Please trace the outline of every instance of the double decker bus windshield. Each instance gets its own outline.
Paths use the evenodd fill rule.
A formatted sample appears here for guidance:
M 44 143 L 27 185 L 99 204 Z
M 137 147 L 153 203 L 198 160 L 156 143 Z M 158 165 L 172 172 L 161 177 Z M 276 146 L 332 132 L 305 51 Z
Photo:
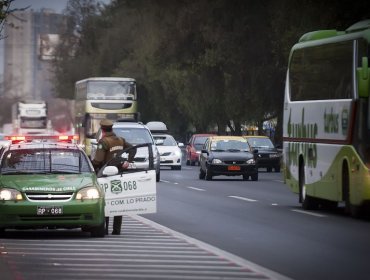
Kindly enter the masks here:
M 89 81 L 87 87 L 87 99 L 98 100 L 136 100 L 135 82 L 131 81 Z

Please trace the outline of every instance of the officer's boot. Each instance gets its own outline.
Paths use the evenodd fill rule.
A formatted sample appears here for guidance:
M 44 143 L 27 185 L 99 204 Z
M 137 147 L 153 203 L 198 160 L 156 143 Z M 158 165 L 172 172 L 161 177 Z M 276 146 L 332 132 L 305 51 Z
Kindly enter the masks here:
M 108 235 L 109 220 L 109 217 L 105 217 L 105 234 Z
M 112 234 L 115 235 L 120 235 L 122 222 L 122 216 L 114 216 L 113 230 Z

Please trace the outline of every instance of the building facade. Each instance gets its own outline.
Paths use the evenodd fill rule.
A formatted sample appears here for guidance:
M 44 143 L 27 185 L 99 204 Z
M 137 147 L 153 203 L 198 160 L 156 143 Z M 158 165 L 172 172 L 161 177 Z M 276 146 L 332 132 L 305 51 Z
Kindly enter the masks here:
M 57 14 L 52 10 L 47 9 L 36 12 L 32 10 L 19 11 L 14 13 L 8 17 L 4 30 L 5 37 L 4 42 L 4 97 L 15 99 L 28 99 L 47 100 L 53 96 L 52 77 L 53 79 L 52 60 L 55 58 L 54 53 L 65 19 L 63 15 Z

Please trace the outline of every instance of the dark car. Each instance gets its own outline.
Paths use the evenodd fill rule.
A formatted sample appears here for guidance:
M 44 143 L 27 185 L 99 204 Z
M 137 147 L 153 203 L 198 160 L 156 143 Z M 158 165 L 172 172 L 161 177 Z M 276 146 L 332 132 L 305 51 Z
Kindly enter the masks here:
M 255 160 L 255 156 L 251 151 L 246 139 L 240 136 L 212 136 L 207 139 L 200 154 L 200 169 L 199 178 L 201 179 L 212 180 L 213 176 L 221 175 L 232 176 L 242 176 L 244 181 L 250 178 L 254 181 L 258 181 L 258 169 Z
M 215 136 L 215 134 L 194 134 L 192 136 L 187 144 L 186 149 L 186 165 L 194 165 L 199 162 L 199 158 L 200 152 L 203 146 L 203 145 L 209 136 Z
M 244 136 L 250 146 L 252 150 L 258 150 L 256 159 L 258 168 L 266 168 L 267 172 L 271 172 L 273 168 L 276 172 L 280 172 L 281 153 L 275 147 L 270 139 L 266 136 Z

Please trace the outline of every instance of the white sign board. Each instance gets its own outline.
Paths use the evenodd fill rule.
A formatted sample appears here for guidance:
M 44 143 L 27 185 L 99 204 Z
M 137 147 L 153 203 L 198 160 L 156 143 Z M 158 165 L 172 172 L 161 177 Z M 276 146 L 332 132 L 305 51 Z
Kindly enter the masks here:
M 98 181 L 100 185 L 105 192 L 105 199 L 106 203 L 105 210 L 105 216 L 120 216 L 126 214 L 137 214 L 156 213 L 156 177 L 155 170 L 150 170 L 148 171 L 144 171 L 106 177 L 98 178 Z

